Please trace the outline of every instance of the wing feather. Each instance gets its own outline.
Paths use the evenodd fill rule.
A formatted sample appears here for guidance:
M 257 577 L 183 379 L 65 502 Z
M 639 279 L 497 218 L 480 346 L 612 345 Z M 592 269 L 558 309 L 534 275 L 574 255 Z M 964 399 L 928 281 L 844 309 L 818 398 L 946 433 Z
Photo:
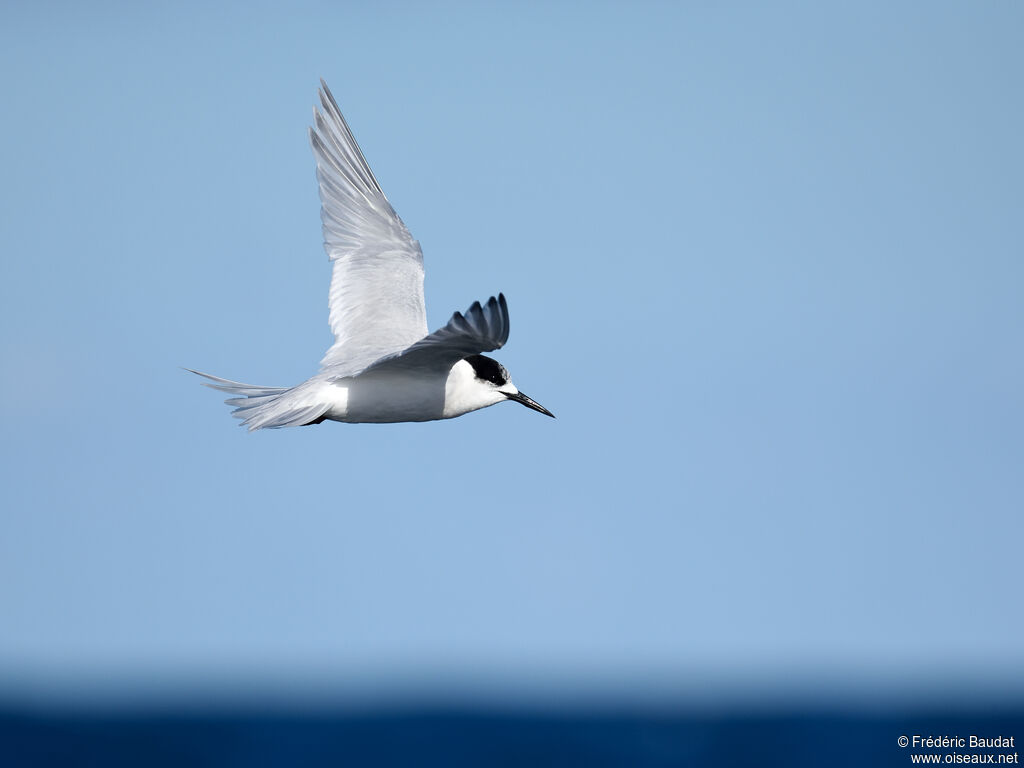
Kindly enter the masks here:
M 423 285 L 423 253 L 382 191 L 326 84 L 321 80 L 320 108 L 314 108 L 314 127 L 310 127 L 310 140 L 317 167 L 325 250 L 333 264 L 329 298 L 329 324 L 336 339 L 321 361 L 321 369 L 335 377 L 353 376 L 378 359 L 402 351 L 427 334 Z
M 507 341 L 510 329 L 508 306 L 503 293 L 496 298 L 492 297 L 484 304 L 475 301 L 464 313 L 456 312 L 447 324 L 399 353 L 378 361 L 366 370 L 377 370 L 387 368 L 414 368 L 418 370 L 448 370 L 458 361 L 471 355 L 492 351 L 502 347 Z

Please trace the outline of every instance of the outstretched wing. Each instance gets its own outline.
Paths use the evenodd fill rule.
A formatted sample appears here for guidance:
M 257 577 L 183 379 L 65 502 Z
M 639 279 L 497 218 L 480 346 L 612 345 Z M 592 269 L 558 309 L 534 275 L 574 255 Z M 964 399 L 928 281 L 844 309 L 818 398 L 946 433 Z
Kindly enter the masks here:
M 502 293 L 496 298 L 492 297 L 483 305 L 476 301 L 465 313 L 456 312 L 447 324 L 399 353 L 378 361 L 366 370 L 380 370 L 386 368 L 412 368 L 418 370 L 448 371 L 460 360 L 471 355 L 492 351 L 503 346 L 508 339 L 510 326 L 507 303 Z
M 322 110 L 314 108 L 315 127 L 310 127 L 310 139 L 317 166 L 325 249 L 333 265 L 329 297 L 329 323 L 336 339 L 321 361 L 321 369 L 339 378 L 356 374 L 380 358 L 403 350 L 427 334 L 423 286 L 424 273 L 422 252 L 380 188 L 325 82 L 321 80 L 320 98 Z

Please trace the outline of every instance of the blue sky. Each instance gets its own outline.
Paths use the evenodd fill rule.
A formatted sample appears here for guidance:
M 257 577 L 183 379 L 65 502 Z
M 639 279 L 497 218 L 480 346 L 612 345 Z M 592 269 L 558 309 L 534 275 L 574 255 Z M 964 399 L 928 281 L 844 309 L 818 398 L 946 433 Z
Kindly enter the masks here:
M 697 672 L 740 686 L 791 680 L 941 685 L 953 677 L 1024 680 L 1020 545 L 1024 532 L 1024 166 L 1019 5 L 962 3 L 916 4 L 440 4 L 188 5 L 167 8 L 49 3 L 0 11 L 2 278 L 1 282 L 0 669 L 12 686 L 45 691 L 168 679 L 187 688 L 216 676 L 271 686 L 317 679 L 336 693 L 360 685 L 550 684 L 551 680 L 687 686 Z M 291 385 L 312 374 L 329 340 L 317 193 L 306 133 L 319 76 L 330 84 L 383 188 L 425 251 L 429 325 L 501 290 L 509 298 L 513 333 L 500 358 L 521 388 L 559 415 L 555 421 L 508 404 L 448 422 L 406 425 L 341 425 L 247 434 L 180 365 L 267 385 Z

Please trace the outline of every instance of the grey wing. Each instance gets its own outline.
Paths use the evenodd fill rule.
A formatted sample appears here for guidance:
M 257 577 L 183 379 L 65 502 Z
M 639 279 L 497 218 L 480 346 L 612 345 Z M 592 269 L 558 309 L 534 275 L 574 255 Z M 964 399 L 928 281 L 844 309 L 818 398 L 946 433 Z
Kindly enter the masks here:
M 458 361 L 468 356 L 498 349 L 506 343 L 509 335 L 510 324 L 507 303 L 502 293 L 496 298 L 492 297 L 483 305 L 476 301 L 465 313 L 456 312 L 445 326 L 422 339 L 401 352 L 378 361 L 371 366 L 369 370 L 389 368 L 412 368 L 418 370 L 448 371 Z
M 422 252 L 380 188 L 326 84 L 321 79 L 320 99 L 323 111 L 314 107 L 315 128 L 310 128 L 310 139 L 317 166 L 325 250 L 333 264 L 329 298 L 329 324 L 336 339 L 321 361 L 321 369 L 337 378 L 356 374 L 380 358 L 399 352 L 427 334 L 423 286 L 424 273 Z

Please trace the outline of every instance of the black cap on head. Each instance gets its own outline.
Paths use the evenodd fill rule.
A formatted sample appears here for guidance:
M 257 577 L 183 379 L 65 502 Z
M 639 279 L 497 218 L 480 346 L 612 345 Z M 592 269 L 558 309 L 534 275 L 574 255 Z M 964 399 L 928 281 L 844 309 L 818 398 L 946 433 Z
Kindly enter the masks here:
M 475 373 L 476 378 L 493 383 L 497 386 L 501 386 L 507 383 L 509 379 L 508 372 L 502 365 L 492 358 L 477 354 L 464 358 L 473 368 Z

